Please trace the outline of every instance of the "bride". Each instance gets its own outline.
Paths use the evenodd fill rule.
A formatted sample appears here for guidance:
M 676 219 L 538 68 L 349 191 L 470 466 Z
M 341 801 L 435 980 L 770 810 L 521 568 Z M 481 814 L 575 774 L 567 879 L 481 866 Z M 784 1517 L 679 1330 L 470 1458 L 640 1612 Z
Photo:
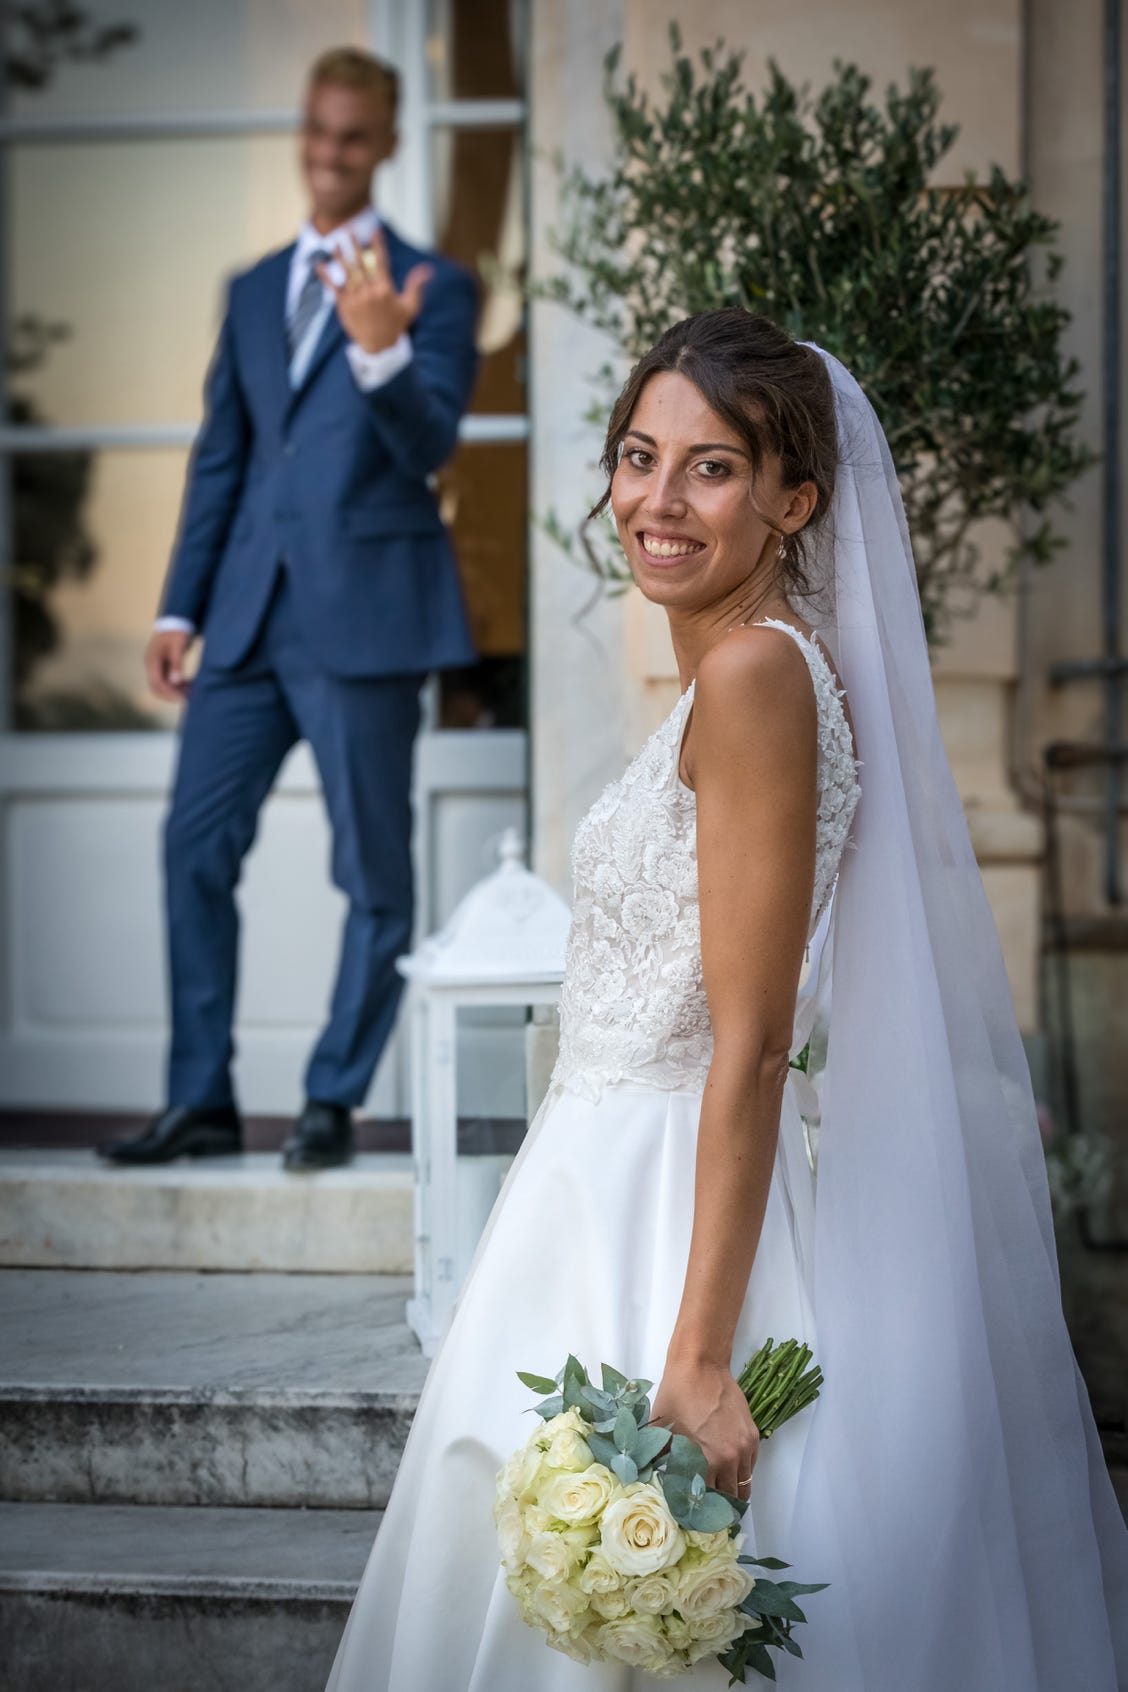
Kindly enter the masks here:
M 562 997 L 560 1054 L 547 1093 L 502 1187 L 425 1384 L 389 1503 L 338 1650 L 327 1692 L 638 1692 L 651 1678 L 626 1664 L 572 1662 L 525 1624 L 503 1581 L 491 1511 L 496 1471 L 531 1431 L 531 1396 L 514 1371 L 554 1374 L 570 1350 L 593 1372 L 603 1362 L 655 1382 L 653 1419 L 695 1438 L 709 1460 L 708 1484 L 749 1499 L 745 1550 L 785 1558 L 795 1579 L 830 1583 L 807 1602 L 801 1659 L 776 1658 L 779 1685 L 811 1692 L 1109 1692 L 1128 1689 L 1128 1544 L 1063 1318 L 1047 1184 L 1031 1090 L 993 923 L 938 730 L 908 535 L 890 454 L 872 407 L 838 360 L 735 308 L 701 314 L 672 327 L 635 367 L 611 415 L 603 462 L 619 538 L 640 591 L 666 610 L 683 690 L 667 719 L 583 818 L 573 842 L 574 904 Z M 819 1399 L 761 1444 L 734 1374 L 769 1335 L 809 1343 L 826 1379 Z M 817 1116 L 792 1065 L 816 1020 L 829 1031 Z M 688 1671 L 694 1686 L 725 1687 L 728 1674 L 711 1658 Z

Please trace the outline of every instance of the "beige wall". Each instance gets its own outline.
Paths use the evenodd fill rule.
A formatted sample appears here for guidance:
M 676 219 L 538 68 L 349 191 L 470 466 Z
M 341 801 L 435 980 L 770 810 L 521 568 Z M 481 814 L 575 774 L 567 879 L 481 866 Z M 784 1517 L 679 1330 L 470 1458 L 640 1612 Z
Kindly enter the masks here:
M 678 20 L 686 48 L 693 51 L 722 37 L 728 45 L 745 50 L 745 76 L 753 88 L 765 80 L 768 59 L 774 58 L 788 78 L 819 85 L 829 77 L 834 58 L 855 62 L 873 78 L 877 93 L 891 80 L 903 82 L 907 66 L 934 66 L 946 97 L 942 116 L 961 125 L 962 134 L 950 157 L 950 176 L 957 181 L 966 167 L 980 169 L 991 160 L 1010 171 L 1018 168 L 1021 100 L 1022 10 L 1020 0 L 952 0 L 942 7 L 931 0 L 795 0 L 699 0 L 692 6 L 652 0 L 627 0 L 625 41 L 628 60 L 643 80 L 652 84 L 669 61 L 667 33 L 670 18 Z
M 1101 447 L 1100 417 L 1106 380 L 1119 380 L 1122 411 L 1128 400 L 1128 347 L 1119 373 L 1105 371 L 1101 343 L 1102 0 L 1081 0 L 1065 9 L 1054 0 L 1030 0 L 1028 157 L 1035 198 L 1040 209 L 1060 221 L 1066 266 L 1056 290 L 1074 315 L 1065 343 L 1080 365 L 1079 383 L 1086 393 L 1081 432 L 1095 450 Z M 1043 745 L 1052 740 L 1101 738 L 1103 727 L 1102 691 L 1090 681 L 1053 689 L 1045 678 L 1057 661 L 1092 659 L 1101 651 L 1100 591 L 1101 475 L 1097 469 L 1078 484 L 1072 495 L 1073 509 L 1057 519 L 1070 544 L 1051 569 L 1032 573 L 1023 599 L 1020 633 L 1022 684 L 1016 728 L 1016 763 L 1023 784 L 1035 788 Z M 1073 912 L 1091 914 L 1102 912 L 1103 833 L 1091 813 L 1074 818 L 1067 830 L 1067 894 Z M 1128 535 L 1128 493 L 1121 476 L 1121 532 Z M 1128 886 L 1128 830 L 1122 829 L 1121 871 Z M 1121 626 L 1121 650 L 1128 639 L 1128 616 Z M 1128 87 L 1128 46 L 1122 73 Z M 1123 180 L 1128 184 L 1128 159 L 1122 161 Z M 1121 214 L 1128 229 L 1128 202 Z

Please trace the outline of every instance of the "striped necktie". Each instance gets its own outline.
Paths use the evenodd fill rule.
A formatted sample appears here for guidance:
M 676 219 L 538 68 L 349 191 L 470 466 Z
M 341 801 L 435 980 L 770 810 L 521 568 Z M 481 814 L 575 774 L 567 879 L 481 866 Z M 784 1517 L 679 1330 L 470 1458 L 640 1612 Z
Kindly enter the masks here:
M 323 286 L 315 267 L 319 264 L 329 264 L 333 254 L 321 249 L 315 249 L 309 256 L 309 266 L 305 280 L 292 315 L 287 326 L 287 337 L 289 356 L 293 359 L 322 303 L 323 297 Z

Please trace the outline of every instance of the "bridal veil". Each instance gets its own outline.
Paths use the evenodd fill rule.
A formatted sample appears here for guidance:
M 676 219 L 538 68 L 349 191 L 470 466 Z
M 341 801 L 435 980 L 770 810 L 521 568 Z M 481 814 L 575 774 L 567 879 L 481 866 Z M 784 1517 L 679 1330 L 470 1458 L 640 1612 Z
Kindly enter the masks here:
M 847 689 L 862 767 L 862 797 L 826 929 L 829 1045 L 821 1087 L 813 1287 L 824 1384 L 805 1449 L 788 1558 L 797 1579 L 831 1582 L 817 1597 L 819 1628 L 803 1629 L 804 1662 L 787 1663 L 788 1685 L 832 1685 L 841 1692 L 1121 1692 L 1128 1688 L 1128 1542 L 1064 1319 L 1047 1180 L 1031 1085 L 997 935 L 939 729 L 905 512 L 885 435 L 861 388 L 839 360 L 817 347 L 833 379 L 839 440 L 838 482 L 820 544 L 833 607 L 819 625 Z

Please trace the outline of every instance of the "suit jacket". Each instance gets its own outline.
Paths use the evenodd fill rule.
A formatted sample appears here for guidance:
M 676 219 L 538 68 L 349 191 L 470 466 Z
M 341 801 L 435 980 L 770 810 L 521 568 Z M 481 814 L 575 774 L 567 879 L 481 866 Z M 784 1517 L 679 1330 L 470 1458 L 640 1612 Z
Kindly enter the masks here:
M 335 311 L 330 314 L 300 389 L 289 388 L 284 298 L 293 246 L 268 256 L 230 283 L 224 321 L 205 389 L 205 418 L 192 454 L 180 522 L 160 612 L 188 618 L 205 634 L 204 664 L 232 669 L 246 657 L 261 625 L 280 561 L 285 562 L 309 645 L 322 668 L 341 676 L 405 673 L 466 664 L 477 658 L 449 539 L 427 478 L 451 455 L 476 374 L 476 285 L 469 273 L 440 255 L 414 249 L 384 223 L 391 268 L 398 287 L 413 264 L 426 258 L 434 269 L 412 329 L 413 359 L 393 380 L 366 394 L 357 387 L 345 356 L 346 339 Z

